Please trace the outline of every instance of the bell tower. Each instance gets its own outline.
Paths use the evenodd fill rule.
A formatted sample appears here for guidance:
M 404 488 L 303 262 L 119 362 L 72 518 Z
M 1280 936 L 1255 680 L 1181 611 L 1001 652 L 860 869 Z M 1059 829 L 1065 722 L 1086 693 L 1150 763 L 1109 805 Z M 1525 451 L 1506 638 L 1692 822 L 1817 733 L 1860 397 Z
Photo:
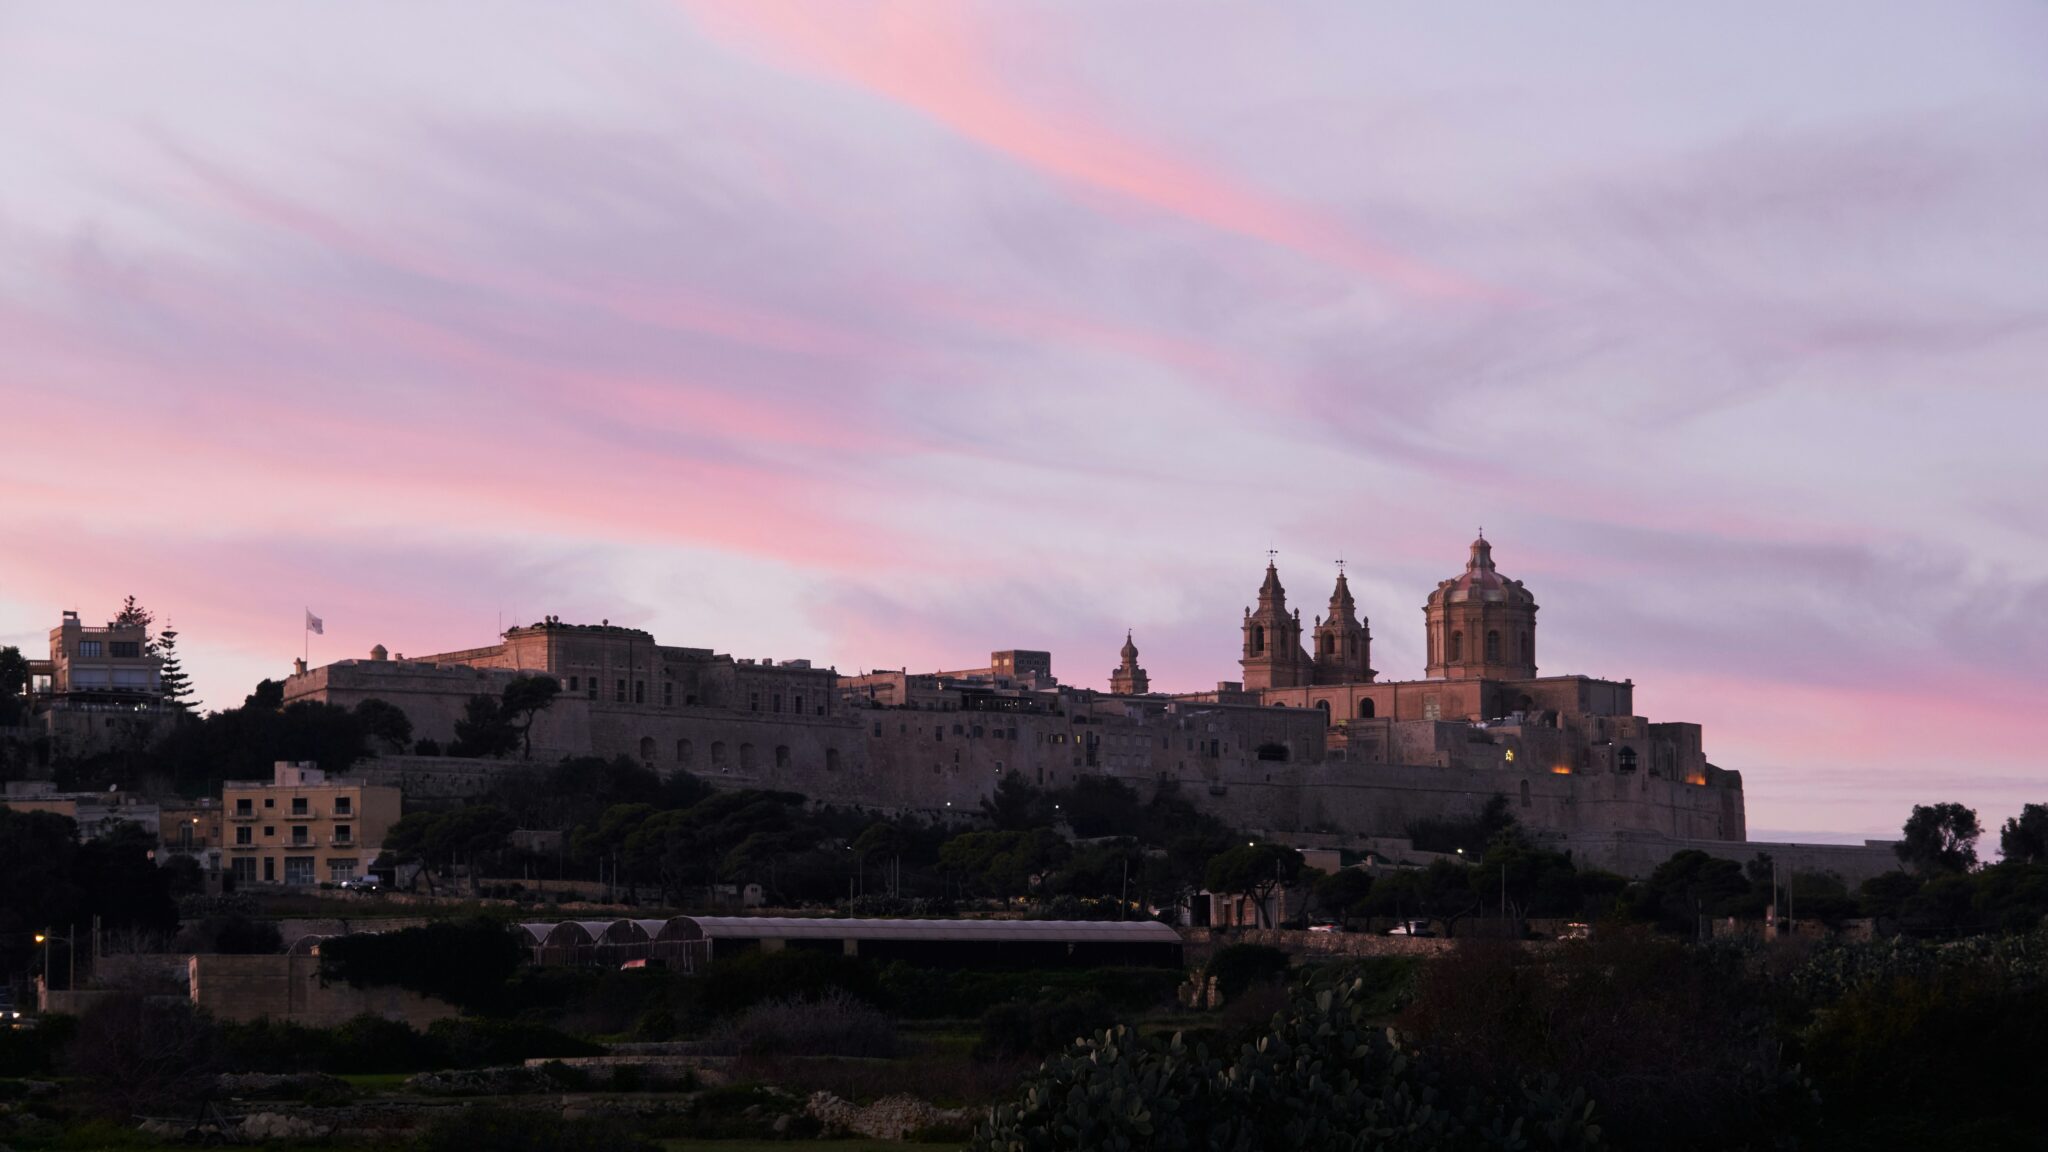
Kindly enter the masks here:
M 1370 636 L 1368 623 L 1358 616 L 1344 570 L 1344 561 L 1339 560 L 1337 581 L 1328 606 L 1328 615 L 1318 620 L 1314 630 L 1313 683 L 1323 685 L 1371 682 L 1375 675 L 1369 656 Z
M 1246 690 L 1295 687 L 1310 683 L 1313 668 L 1301 647 L 1302 627 L 1297 611 L 1290 615 L 1274 561 L 1275 553 L 1269 552 L 1269 563 L 1259 595 L 1257 610 L 1246 607 L 1243 626 L 1242 682 Z
M 1111 673 L 1110 690 L 1113 695 L 1146 695 L 1149 691 L 1149 680 L 1146 672 L 1137 662 L 1139 651 L 1136 646 L 1128 630 L 1126 642 L 1121 651 L 1121 666 Z

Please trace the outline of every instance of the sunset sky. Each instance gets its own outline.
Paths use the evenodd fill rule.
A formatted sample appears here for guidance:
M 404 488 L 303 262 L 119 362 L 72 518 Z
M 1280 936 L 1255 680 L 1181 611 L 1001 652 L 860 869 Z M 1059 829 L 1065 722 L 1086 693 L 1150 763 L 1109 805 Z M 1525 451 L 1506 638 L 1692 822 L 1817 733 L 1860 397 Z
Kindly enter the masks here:
M 205 704 L 226 708 L 299 655 L 306 606 L 326 619 L 313 660 L 475 646 L 542 614 L 645 626 L 664 642 L 858 669 L 974 666 L 994 647 L 1049 648 L 1064 682 L 1104 687 L 1128 626 L 1158 689 L 1193 690 L 1238 677 L 1239 623 L 1271 547 L 1305 622 L 1321 610 L 1343 556 L 1385 679 L 1421 676 L 1422 601 L 1483 524 L 1501 569 L 1537 594 L 1543 671 L 1633 678 L 1646 716 L 1704 723 L 1709 758 L 1744 773 L 1752 837 L 1888 834 L 1915 801 L 1964 800 L 1993 825 L 2048 791 L 2034 719 L 2048 710 L 2048 7 L 2038 3 L 1496 7 L 1483 25 L 1449 9 L 1361 4 L 560 2 L 118 5 L 0 2 L 0 641 L 39 657 L 62 608 L 104 621 L 130 592 L 177 626 Z

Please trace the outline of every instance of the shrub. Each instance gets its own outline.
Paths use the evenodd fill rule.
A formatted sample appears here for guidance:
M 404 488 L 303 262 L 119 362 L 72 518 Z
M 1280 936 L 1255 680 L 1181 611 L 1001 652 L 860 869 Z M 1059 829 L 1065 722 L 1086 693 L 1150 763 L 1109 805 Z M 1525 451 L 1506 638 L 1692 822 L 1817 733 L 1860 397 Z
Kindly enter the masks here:
M 515 1065 L 531 1059 L 558 1059 L 602 1054 L 603 1047 L 542 1025 L 483 1019 L 466 1018 L 436 1021 L 428 1029 L 427 1038 L 441 1051 L 448 1066 L 463 1068 Z
M 1239 995 L 1254 983 L 1277 980 L 1287 972 L 1291 962 L 1288 954 L 1276 948 L 1253 944 L 1232 944 L 1217 950 L 1212 956 L 1205 970 L 1207 975 L 1216 980 L 1218 989 L 1226 1001 Z
M 339 1073 L 412 1072 L 433 1070 L 450 1064 L 446 1048 L 403 1022 L 365 1014 L 354 1018 L 332 1030 L 320 1071 Z
M 1490 1147 L 1559 1152 L 1599 1147 L 1600 1134 L 1586 1097 L 1544 1087 L 1499 1094 L 1451 1080 L 1366 1017 L 1357 985 L 1298 995 L 1261 1040 L 1221 1059 L 1180 1039 L 1150 1045 L 1126 1027 L 1114 1028 L 1045 1063 L 1027 1082 L 1015 1103 L 998 1106 L 975 1132 L 976 1149 L 1079 1149 L 1140 1147 L 1219 1150 L 1371 1148 L 1399 1152 Z
M 757 1057 L 790 1055 L 887 1058 L 897 1054 L 897 1038 L 894 1025 L 886 1015 L 843 990 L 834 987 L 815 1000 L 791 999 L 765 1002 L 723 1022 L 705 1039 L 709 1050 L 729 1055 Z
M 983 1060 L 1041 1056 L 1055 1052 L 1116 1022 L 1115 1013 L 1101 996 L 1085 994 L 1036 1001 L 1014 1000 L 990 1008 L 980 1019 L 981 1036 L 974 1055 Z
M 786 999 L 817 1000 L 836 989 L 873 1004 L 885 1004 L 885 998 L 873 968 L 855 958 L 836 953 L 811 951 L 753 952 L 716 961 L 709 968 L 702 981 L 701 1007 L 716 1017 L 734 1015 L 765 1001 Z
M 508 926 L 485 918 L 467 921 L 444 921 L 388 933 L 346 935 L 321 942 L 321 974 L 324 979 L 345 981 L 354 987 L 399 986 L 467 1008 L 485 1008 L 502 997 L 506 982 L 526 960 L 526 950 Z
M 636 1135 L 628 1125 L 616 1119 L 567 1120 L 550 1113 L 480 1105 L 457 1109 L 435 1121 L 414 1146 L 421 1152 L 659 1152 L 658 1146 Z
M 65 1053 L 64 1065 L 84 1082 L 95 1106 L 106 1115 L 122 1117 L 199 1098 L 207 1092 L 220 1066 L 219 1036 L 212 1024 L 187 1002 L 119 995 L 100 1002 L 83 1014 Z

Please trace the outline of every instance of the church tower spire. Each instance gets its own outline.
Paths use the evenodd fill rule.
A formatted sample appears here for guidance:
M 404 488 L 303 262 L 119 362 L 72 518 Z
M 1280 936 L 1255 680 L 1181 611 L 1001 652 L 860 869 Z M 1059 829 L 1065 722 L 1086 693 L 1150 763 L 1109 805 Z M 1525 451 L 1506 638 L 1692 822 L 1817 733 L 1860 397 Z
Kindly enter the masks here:
M 1246 690 L 1300 686 L 1311 682 L 1312 664 L 1301 646 L 1302 628 L 1298 613 L 1290 614 L 1286 605 L 1285 591 L 1278 576 L 1273 552 L 1268 552 L 1269 562 L 1259 594 L 1257 611 L 1246 607 L 1243 625 L 1243 684 Z
M 1337 581 L 1328 605 L 1328 615 L 1317 622 L 1314 634 L 1313 682 L 1317 684 L 1342 684 L 1370 682 L 1375 674 L 1370 665 L 1370 636 L 1368 623 L 1358 616 L 1344 569 L 1344 561 L 1339 559 Z
M 1131 633 L 1127 629 L 1127 639 L 1121 650 L 1121 666 L 1112 672 L 1110 680 L 1110 692 L 1115 695 L 1146 695 L 1149 691 L 1149 679 L 1145 670 L 1137 662 L 1139 651 L 1134 642 Z

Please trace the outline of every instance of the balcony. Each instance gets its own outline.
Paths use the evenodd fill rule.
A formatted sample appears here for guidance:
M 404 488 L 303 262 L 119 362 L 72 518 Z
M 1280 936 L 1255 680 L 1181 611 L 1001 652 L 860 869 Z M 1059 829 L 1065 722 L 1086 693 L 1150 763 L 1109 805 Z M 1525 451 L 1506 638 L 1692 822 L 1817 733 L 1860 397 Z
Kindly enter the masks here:
M 233 812 L 228 814 L 228 818 L 233 821 L 242 822 L 252 822 L 259 819 L 259 813 L 252 810 L 247 812 L 239 811 Z
M 333 836 L 328 839 L 328 844 L 335 847 L 353 848 L 361 844 L 360 840 L 352 836 Z
M 253 852 L 264 846 L 254 843 L 237 843 L 228 846 L 231 851 L 236 852 Z
M 302 812 L 293 812 L 282 815 L 281 819 L 290 822 L 300 822 L 313 820 L 321 818 L 319 813 L 310 809 Z

